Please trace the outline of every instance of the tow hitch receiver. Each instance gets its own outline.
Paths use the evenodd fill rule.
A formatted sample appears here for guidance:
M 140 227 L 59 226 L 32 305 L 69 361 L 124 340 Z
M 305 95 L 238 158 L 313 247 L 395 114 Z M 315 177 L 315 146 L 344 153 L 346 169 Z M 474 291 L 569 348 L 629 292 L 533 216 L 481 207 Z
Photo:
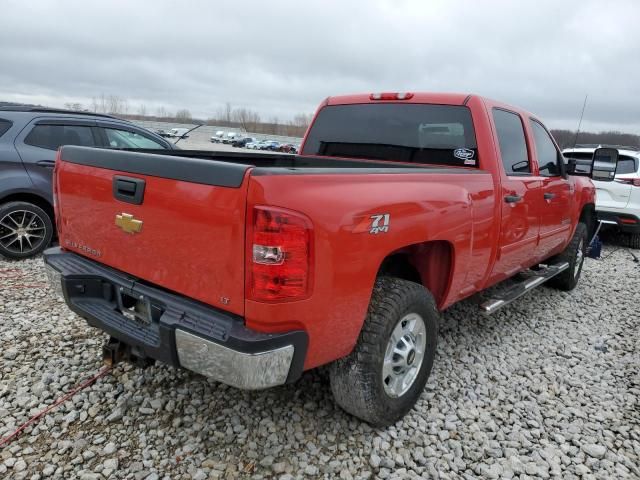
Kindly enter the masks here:
M 103 347 L 103 352 L 102 356 L 104 364 L 108 366 L 114 366 L 122 361 L 127 361 L 138 367 L 143 368 L 149 367 L 155 363 L 155 360 L 146 356 L 129 345 L 113 337 L 110 337 L 107 343 Z

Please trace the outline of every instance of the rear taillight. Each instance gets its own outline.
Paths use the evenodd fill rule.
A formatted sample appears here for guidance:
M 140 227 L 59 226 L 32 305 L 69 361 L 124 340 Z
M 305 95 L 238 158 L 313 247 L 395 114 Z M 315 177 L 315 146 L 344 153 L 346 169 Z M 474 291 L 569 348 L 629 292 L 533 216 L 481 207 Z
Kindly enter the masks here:
M 310 296 L 312 276 L 312 252 L 313 234 L 311 221 L 302 214 L 283 209 L 271 207 L 258 206 L 253 208 L 247 246 L 247 297 L 253 300 L 266 302 L 299 300 Z
M 621 223 L 630 225 L 634 225 L 638 223 L 638 220 L 634 218 L 624 217 L 618 217 L 618 221 Z
M 617 178 L 616 181 L 620 183 L 628 184 L 633 186 L 640 187 L 640 178 Z

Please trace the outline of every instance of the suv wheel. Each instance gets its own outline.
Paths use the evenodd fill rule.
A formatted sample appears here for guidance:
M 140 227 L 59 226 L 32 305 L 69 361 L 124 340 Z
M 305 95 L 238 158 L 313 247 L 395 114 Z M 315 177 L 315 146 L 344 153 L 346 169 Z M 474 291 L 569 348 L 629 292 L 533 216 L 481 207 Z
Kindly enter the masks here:
M 629 248 L 638 249 L 640 249 L 640 233 L 629 233 L 627 239 L 627 243 Z
M 53 235 L 53 226 L 51 218 L 43 209 L 33 204 L 25 202 L 10 202 L 0 206 L 0 254 L 10 259 L 22 259 L 37 255 L 49 245 Z
M 415 404 L 422 393 L 430 373 L 435 355 L 439 315 L 432 296 L 421 284 L 390 277 L 380 277 L 376 282 L 367 316 L 357 343 L 350 355 L 333 363 L 330 370 L 331 387 L 336 401 L 344 410 L 376 427 L 388 426 L 403 417 Z

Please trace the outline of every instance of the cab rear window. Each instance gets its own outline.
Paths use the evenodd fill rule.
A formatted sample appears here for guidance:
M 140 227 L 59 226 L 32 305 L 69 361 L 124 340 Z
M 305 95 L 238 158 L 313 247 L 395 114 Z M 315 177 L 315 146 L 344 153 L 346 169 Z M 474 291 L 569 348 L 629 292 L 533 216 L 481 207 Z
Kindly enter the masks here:
M 303 154 L 312 155 L 375 159 L 408 163 L 433 164 L 455 166 L 478 166 L 478 150 L 470 110 L 464 106 L 421 104 L 383 103 L 385 104 L 359 104 L 326 106 L 318 113 L 305 142 Z

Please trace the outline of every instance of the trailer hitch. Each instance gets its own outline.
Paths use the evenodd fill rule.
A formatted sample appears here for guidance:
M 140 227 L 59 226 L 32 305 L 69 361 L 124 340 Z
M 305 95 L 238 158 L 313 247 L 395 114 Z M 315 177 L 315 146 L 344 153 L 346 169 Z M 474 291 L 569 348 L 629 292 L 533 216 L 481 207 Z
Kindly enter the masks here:
M 114 366 L 122 361 L 126 361 L 140 368 L 146 368 L 153 365 L 156 361 L 153 359 L 148 357 L 131 346 L 113 337 L 110 337 L 107 343 L 103 347 L 102 358 L 105 365 L 110 366 Z

